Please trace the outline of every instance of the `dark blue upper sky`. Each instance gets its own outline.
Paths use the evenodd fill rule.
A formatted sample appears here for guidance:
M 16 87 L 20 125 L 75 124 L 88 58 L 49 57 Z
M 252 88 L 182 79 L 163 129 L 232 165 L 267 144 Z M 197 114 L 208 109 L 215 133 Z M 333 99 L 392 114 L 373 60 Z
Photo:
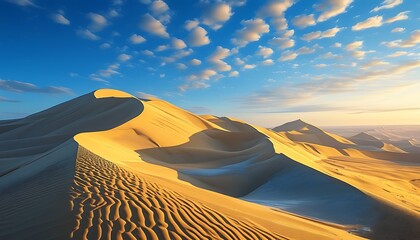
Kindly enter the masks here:
M 143 97 L 151 94 L 197 113 L 233 116 L 266 126 L 273 126 L 298 117 L 322 125 L 370 124 L 414 124 L 420 121 L 419 91 L 420 47 L 420 2 L 412 0 L 321 0 L 317 1 L 291 0 L 224 0 L 179 1 L 171 0 L 111 0 L 107 1 L 43 0 L 0 0 L 0 119 L 22 117 L 99 88 L 116 88 Z

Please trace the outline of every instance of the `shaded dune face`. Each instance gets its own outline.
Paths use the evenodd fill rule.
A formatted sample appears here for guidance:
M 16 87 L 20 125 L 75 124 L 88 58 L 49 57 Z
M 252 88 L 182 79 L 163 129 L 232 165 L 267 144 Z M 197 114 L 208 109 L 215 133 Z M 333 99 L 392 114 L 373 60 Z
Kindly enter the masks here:
M 68 192 L 75 173 L 75 164 L 77 149 L 77 143 L 73 140 L 73 136 L 81 132 L 107 130 L 122 124 L 140 114 L 144 108 L 141 102 L 133 98 L 96 98 L 93 92 L 75 99 L 22 119 L 14 120 L 0 121 L 0 239 L 68 239 L 72 228 L 74 216 L 70 211 L 70 206 Z
M 231 132 L 214 129 L 205 130 L 190 137 L 190 141 L 179 146 L 144 149 L 137 151 L 144 161 L 162 165 L 177 170 L 179 179 L 189 181 L 197 186 L 232 196 L 273 207 L 277 207 L 298 214 L 341 224 L 348 224 L 370 226 L 377 220 L 380 213 L 379 204 L 374 200 L 357 189 L 343 182 L 319 172 L 289 158 L 283 154 L 277 154 L 274 150 L 272 142 L 268 140 L 266 136 L 247 124 L 225 119 L 229 122 L 229 126 L 239 132 Z M 212 148 L 208 146 L 208 142 L 212 142 Z
M 271 232 L 249 221 L 241 221 L 216 211 L 202 203 L 195 202 L 174 191 L 166 189 L 159 185 L 137 175 L 91 153 L 83 148 L 79 148 L 74 182 L 71 188 L 71 205 L 72 211 L 76 218 L 75 228 L 71 234 L 71 239 L 202 239 L 287 239 L 279 235 Z

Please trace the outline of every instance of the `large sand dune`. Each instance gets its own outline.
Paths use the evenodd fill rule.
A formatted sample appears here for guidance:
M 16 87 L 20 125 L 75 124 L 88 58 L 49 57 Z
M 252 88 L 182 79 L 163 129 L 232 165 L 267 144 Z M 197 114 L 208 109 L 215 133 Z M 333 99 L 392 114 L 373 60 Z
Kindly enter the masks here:
M 236 119 L 206 115 L 198 116 L 158 99 L 140 100 L 128 94 L 114 90 L 99 90 L 23 119 L 0 121 L 0 239 L 263 239 L 357 239 L 356 234 L 367 237 L 386 239 L 410 238 L 420 233 L 413 226 L 420 223 L 418 183 L 420 169 L 418 155 L 374 145 L 372 149 L 298 120 L 271 130 L 248 124 Z

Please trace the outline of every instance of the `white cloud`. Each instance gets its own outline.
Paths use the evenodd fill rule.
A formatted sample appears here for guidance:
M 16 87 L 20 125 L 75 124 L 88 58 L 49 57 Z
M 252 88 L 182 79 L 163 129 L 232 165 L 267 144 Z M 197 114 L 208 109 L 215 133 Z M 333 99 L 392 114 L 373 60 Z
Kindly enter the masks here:
M 148 50 L 145 50 L 141 51 L 142 54 L 150 57 L 154 57 L 155 55 L 152 51 Z
M 253 69 L 257 66 L 254 64 L 245 64 L 242 68 L 245 70 Z
M 178 63 L 177 66 L 178 69 L 183 70 L 187 69 L 187 66 L 186 65 L 182 63 Z
M 358 23 L 352 27 L 353 32 L 354 31 L 358 31 L 370 28 L 379 27 L 386 23 L 392 23 L 394 22 L 408 19 L 408 15 L 406 14 L 410 11 L 404 11 L 406 12 L 401 12 L 395 16 L 385 20 L 384 22 L 382 16 L 374 16 L 369 18 L 364 21 Z
M 30 6 L 36 6 L 32 0 L 5 0 L 7 1 L 14 4 L 25 7 Z
M 146 40 L 145 38 L 139 35 L 135 34 L 134 34 L 130 36 L 129 41 L 133 44 L 139 44 L 145 42 Z
M 316 25 L 316 22 L 314 18 L 314 14 L 307 15 L 303 14 L 301 15 L 295 16 L 292 20 L 293 25 L 298 27 L 301 28 L 307 28 L 305 27 Z
M 202 46 L 206 45 L 210 43 L 210 40 L 207 34 L 208 34 L 206 30 L 204 28 L 200 27 L 194 27 L 189 34 L 188 39 L 188 41 L 189 45 L 195 47 Z
M 384 43 L 387 47 L 394 48 L 398 47 L 403 48 L 407 48 L 416 46 L 416 45 L 420 44 L 420 30 L 414 30 L 410 35 L 408 39 L 402 40 L 395 40 L 390 42 L 386 42 Z
M 380 6 L 376 7 L 372 10 L 370 11 L 372 12 L 376 12 L 383 9 L 389 9 L 394 7 L 403 3 L 403 0 L 384 0 L 381 4 Z
M 325 64 L 316 64 L 315 67 L 318 68 L 324 68 L 328 66 Z
M 104 43 L 100 45 L 100 48 L 103 49 L 107 49 L 111 47 L 111 44 L 107 43 Z
M 276 37 L 270 40 L 270 44 L 276 45 L 279 46 L 280 49 L 285 49 L 293 47 L 295 45 L 295 41 L 293 39 L 283 38 L 284 37 L 276 38 Z
M 273 65 L 274 63 L 275 62 L 271 59 L 267 59 L 263 61 L 262 60 L 261 65 L 266 66 Z
M 321 38 L 330 38 L 335 37 L 337 33 L 341 30 L 341 28 L 335 27 L 334 28 L 328 29 L 322 32 L 320 39 Z
M 387 23 L 392 23 L 394 22 L 408 19 L 408 15 L 406 15 L 410 12 L 408 11 L 404 11 L 406 12 L 401 12 L 399 13 L 395 16 L 390 18 L 385 21 Z
M 169 45 L 159 45 L 158 47 L 157 45 L 156 51 L 159 52 L 164 51 L 169 49 Z
M 262 56 L 263 58 L 267 58 L 273 54 L 274 52 L 271 48 L 263 47 L 264 46 L 259 46 L 258 48 L 258 52 L 257 50 L 256 55 Z
M 51 17 L 55 22 L 63 25 L 70 25 L 70 22 L 63 14 L 59 13 L 55 13 L 57 14 L 52 14 Z
M 297 54 L 300 55 L 308 54 L 316 52 L 315 51 L 315 49 L 306 47 L 304 47 L 306 46 L 302 47 L 297 50 L 296 51 Z
M 190 62 L 191 65 L 197 66 L 201 64 L 201 60 L 197 59 L 192 59 Z
M 328 29 L 324 31 L 317 31 L 308 33 L 302 36 L 301 39 L 309 42 L 315 39 L 330 38 L 335 37 L 337 33 L 341 30 L 341 28 L 335 27 L 334 28 Z
M 153 15 L 158 18 L 160 22 L 165 23 L 166 23 L 170 22 L 171 16 L 170 17 L 169 7 L 164 1 L 160 0 L 154 0 L 149 6 L 150 9 Z
M 405 28 L 397 27 L 399 28 L 395 28 L 390 32 L 395 33 L 400 33 L 405 31 Z
M 132 56 L 127 54 L 121 54 L 118 56 L 118 60 L 122 62 L 124 62 L 130 60 Z
M 320 38 L 322 33 L 321 31 L 316 31 L 314 32 L 308 33 L 302 36 L 301 39 L 305 41 L 312 41 L 312 40 Z
M 172 39 L 171 45 L 172 43 L 172 48 L 177 49 L 183 49 L 187 47 L 186 43 L 182 40 L 174 37 Z
M 269 25 L 265 23 L 266 22 L 262 19 L 258 18 L 254 19 L 248 20 L 242 20 L 241 23 L 244 27 L 241 29 L 236 31 L 235 36 L 232 40 L 232 43 L 238 46 L 242 47 L 246 46 L 249 42 L 255 42 L 259 40 L 263 34 L 268 33 L 269 31 Z
M 329 19 L 345 12 L 346 10 L 350 5 L 353 1 L 354 0 L 323 0 L 323 2 L 319 4 L 315 4 L 314 6 L 316 10 L 321 11 L 321 15 L 317 18 L 318 22 L 323 22 Z
M 387 62 L 380 60 L 374 59 L 376 60 L 373 60 L 369 62 L 364 63 L 360 68 L 363 69 L 367 69 L 379 66 L 389 65 L 389 62 Z
M 89 28 L 89 30 L 94 32 L 102 30 L 102 29 L 108 25 L 107 19 L 103 16 L 99 14 L 95 13 L 90 13 L 87 15 L 91 22 L 88 28 Z
M 383 24 L 383 17 L 381 16 L 374 16 L 369 18 L 364 21 L 358 23 L 353 26 L 352 29 L 354 31 L 358 31 L 369 28 L 378 27 L 382 26 Z
M 294 0 L 270 0 L 269 2 L 260 9 L 258 15 L 264 18 L 269 17 L 279 17 L 283 16 L 285 11 L 294 4 Z
M 350 42 L 347 46 L 346 44 L 346 50 L 351 51 L 361 48 L 363 45 L 363 41 L 355 41 L 351 43 Z
M 271 25 L 275 27 L 273 28 L 277 31 L 282 31 L 287 30 L 288 26 L 288 24 L 286 18 L 282 16 L 283 17 L 272 18 L 270 21 Z
M 394 58 L 402 56 L 406 56 L 410 53 L 403 51 L 397 51 L 389 55 L 386 56 L 389 58 Z
M 236 59 L 235 57 L 235 64 L 239 66 L 246 64 L 244 63 L 246 62 L 241 59 L 237 57 Z
M 185 23 L 184 28 L 189 31 L 197 27 L 198 27 L 199 23 L 200 22 L 196 19 L 192 20 L 187 20 Z
M 142 16 L 140 23 L 140 27 L 142 30 L 154 35 L 164 38 L 169 38 L 169 35 L 167 31 L 166 30 L 166 26 L 165 26 L 158 20 L 149 14 L 146 14 Z
M 212 5 L 205 13 L 203 17 L 202 24 L 206 25 L 213 29 L 213 30 L 217 30 L 221 28 L 225 22 L 227 22 L 233 14 L 231 10 L 231 6 L 225 3 L 217 3 L 219 4 Z
M 277 60 L 282 62 L 285 61 L 289 61 L 293 60 L 297 58 L 298 54 L 294 52 L 287 52 L 283 53 L 281 57 Z
M 337 42 L 335 43 L 330 47 L 339 48 L 343 45 L 341 43 Z
M 85 30 L 77 30 L 76 33 L 80 36 L 86 39 L 92 40 L 95 41 L 93 40 L 98 40 L 100 39 L 99 36 L 96 35 L 87 29 L 83 29 Z
M 239 72 L 237 71 L 233 71 L 229 73 L 229 77 L 238 77 L 239 76 Z
M 215 49 L 217 50 L 210 56 L 209 61 L 215 65 L 218 71 L 229 71 L 231 70 L 231 66 L 222 60 L 224 59 L 230 55 L 230 51 L 229 49 L 219 46 Z

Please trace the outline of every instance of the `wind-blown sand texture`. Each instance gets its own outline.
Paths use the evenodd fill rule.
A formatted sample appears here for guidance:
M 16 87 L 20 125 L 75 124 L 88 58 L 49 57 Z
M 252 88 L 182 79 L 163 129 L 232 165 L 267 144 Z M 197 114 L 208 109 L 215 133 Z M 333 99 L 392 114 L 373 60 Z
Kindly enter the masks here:
M 359 143 L 330 133 L 301 121 L 292 122 L 271 130 L 248 124 L 235 119 L 207 115 L 197 116 L 158 99 L 140 100 L 126 93 L 115 90 L 99 90 L 23 119 L 0 121 L 0 239 L 284 239 L 360 239 L 357 235 L 380 239 L 409 239 L 420 234 L 416 228 L 420 222 L 418 184 L 420 172 L 418 155 L 382 145 L 372 137 L 363 138 Z

